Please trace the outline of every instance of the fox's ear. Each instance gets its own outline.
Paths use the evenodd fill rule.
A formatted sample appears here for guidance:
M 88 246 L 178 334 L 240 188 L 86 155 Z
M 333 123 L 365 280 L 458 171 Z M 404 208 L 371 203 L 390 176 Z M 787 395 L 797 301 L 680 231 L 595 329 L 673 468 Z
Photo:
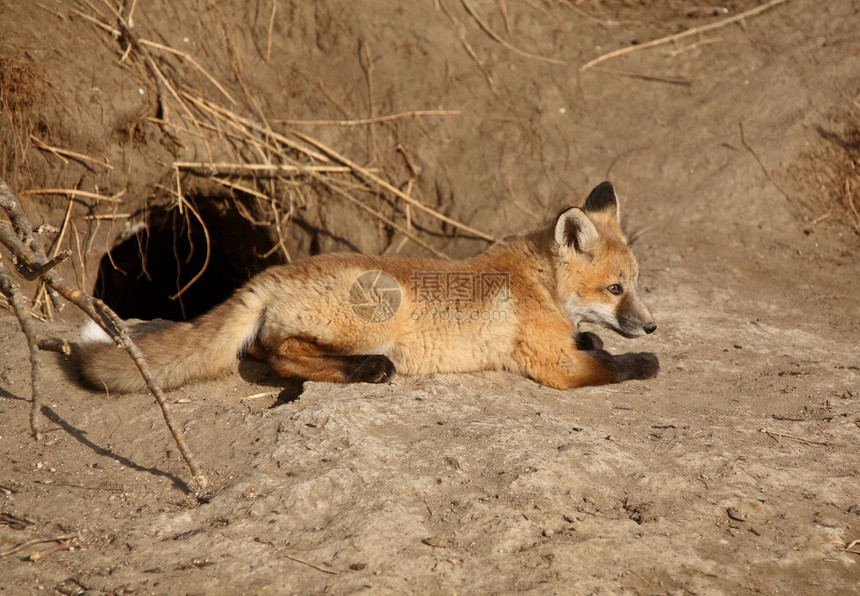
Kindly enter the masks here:
M 617 220 L 619 219 L 619 210 L 617 197 L 613 185 L 607 181 L 600 184 L 593 189 L 586 200 L 583 209 L 586 212 L 596 214 L 605 214 L 610 216 Z
M 554 232 L 554 237 L 556 244 L 563 248 L 571 249 L 579 253 L 589 253 L 595 246 L 600 238 L 595 226 L 583 210 L 577 207 L 573 207 L 563 212 L 557 220 Z

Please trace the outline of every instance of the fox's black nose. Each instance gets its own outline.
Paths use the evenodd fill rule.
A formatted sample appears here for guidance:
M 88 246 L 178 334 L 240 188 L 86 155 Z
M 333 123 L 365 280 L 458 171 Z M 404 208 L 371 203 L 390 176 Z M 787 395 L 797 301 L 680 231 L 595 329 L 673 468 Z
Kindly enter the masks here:
M 652 333 L 656 330 L 657 326 L 654 322 L 650 322 L 644 325 L 644 331 L 648 334 Z

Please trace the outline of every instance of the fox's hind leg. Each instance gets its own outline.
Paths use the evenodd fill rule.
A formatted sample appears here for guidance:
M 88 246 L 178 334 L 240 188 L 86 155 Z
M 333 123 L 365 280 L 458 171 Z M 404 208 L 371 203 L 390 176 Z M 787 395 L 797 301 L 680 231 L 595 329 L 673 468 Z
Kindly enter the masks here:
M 360 382 L 381 383 L 392 377 L 395 372 L 394 363 L 384 355 L 350 355 L 338 354 L 334 349 L 328 349 L 309 339 L 293 336 L 284 340 L 268 354 L 268 363 L 275 372 L 284 377 L 297 378 L 305 380 L 342 383 Z
M 261 362 L 268 362 L 270 352 L 258 342 L 254 342 L 244 350 L 244 355 Z

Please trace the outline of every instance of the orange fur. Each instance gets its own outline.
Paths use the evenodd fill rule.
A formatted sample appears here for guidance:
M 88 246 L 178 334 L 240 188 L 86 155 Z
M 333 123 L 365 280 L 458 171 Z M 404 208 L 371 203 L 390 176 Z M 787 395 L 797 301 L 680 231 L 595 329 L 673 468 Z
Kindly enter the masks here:
M 332 382 L 382 382 L 395 373 L 418 374 L 504 369 L 527 375 L 542 384 L 560 389 L 653 377 L 660 368 L 653 354 L 611 355 L 601 349 L 578 349 L 579 325 L 584 322 L 597 323 L 629 337 L 652 332 L 656 328 L 638 294 L 638 267 L 619 226 L 615 193 L 608 182 L 593 190 L 583 207 L 566 210 L 549 228 L 520 237 L 468 260 L 454 261 L 376 257 L 352 254 L 323 255 L 263 271 L 230 299 L 191 323 L 181 323 L 137 340 L 158 380 L 168 389 L 196 379 L 214 378 L 236 367 L 237 357 L 246 351 L 265 361 L 281 376 Z M 79 363 L 83 379 L 94 387 L 120 391 L 142 391 L 144 386 L 128 356 L 108 344 L 82 344 Z

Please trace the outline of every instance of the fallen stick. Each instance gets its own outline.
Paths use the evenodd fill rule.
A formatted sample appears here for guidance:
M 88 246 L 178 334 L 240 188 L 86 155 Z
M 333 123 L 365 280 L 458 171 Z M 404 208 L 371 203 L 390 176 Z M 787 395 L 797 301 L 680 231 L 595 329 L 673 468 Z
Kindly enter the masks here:
M 201 491 L 207 487 L 208 481 L 197 463 L 196 457 L 188 446 L 184 433 L 174 420 L 171 409 L 162 390 L 153 376 L 143 355 L 131 339 L 126 325 L 107 305 L 72 286 L 54 271 L 45 267 L 47 258 L 38 256 L 35 251 L 23 243 L 9 227 L 0 222 L 0 242 L 8 248 L 15 258 L 18 271 L 25 277 L 34 278 L 33 271 L 40 271 L 39 277 L 50 287 L 82 310 L 129 353 L 145 380 L 147 387 L 156 399 L 169 430 Z M 22 229 L 33 229 L 32 225 L 23 214 L 17 204 L 17 199 L 4 181 L 0 180 L 0 205 L 9 215 L 11 221 L 18 222 Z M 38 362 L 38 353 L 34 357 L 33 346 L 38 347 L 35 332 L 18 317 L 31 348 L 31 357 L 34 362 Z M 37 416 L 39 396 L 34 393 L 33 408 L 31 412 L 31 426 L 33 426 L 32 417 Z M 38 379 L 40 385 L 40 376 L 35 376 L 34 385 Z
M 35 562 L 48 555 L 58 551 L 67 550 L 71 550 L 71 543 L 67 541 L 65 542 L 60 542 L 48 548 L 33 553 L 27 558 L 31 561 Z
M 831 445 L 827 442 L 816 441 L 803 438 L 792 435 L 769 430 L 761 427 L 760 432 L 765 433 L 773 438 L 776 437 L 778 442 L 778 438 L 785 438 L 794 440 L 805 443 L 810 444 L 825 446 Z
M 651 82 L 656 82 L 684 86 L 692 86 L 693 81 L 689 79 L 674 77 L 663 77 L 623 71 L 614 70 L 606 68 L 598 68 L 597 71 L 624 77 L 633 78 Z
M 36 331 L 32 326 L 32 320 L 27 311 L 24 300 L 19 291 L 19 286 L 0 264 L 0 292 L 5 295 L 17 318 L 27 341 L 31 365 L 31 402 L 30 425 L 31 431 L 37 442 L 41 437 L 41 432 L 38 421 L 38 413 L 40 409 L 42 400 L 42 385 L 41 364 L 38 356 L 39 348 Z
M 284 553 L 284 556 L 289 559 L 311 567 L 326 573 L 334 575 L 338 575 L 340 572 L 322 565 L 316 564 L 292 555 Z
M 78 532 L 67 534 L 52 537 L 35 538 L 18 544 L 9 549 L 0 553 L 0 557 L 6 557 L 25 549 L 38 544 L 43 544 L 53 542 L 66 542 L 80 536 Z
M 371 118 L 348 120 L 274 120 L 273 123 L 291 126 L 297 125 L 320 126 L 346 126 L 369 125 L 413 117 L 444 115 L 459 115 L 462 113 L 458 110 L 415 110 L 411 111 L 379 116 Z
M 301 174 L 308 170 L 319 173 L 349 173 L 353 170 L 346 166 L 340 166 L 310 165 L 301 167 L 285 164 L 249 164 L 218 162 L 192 162 L 178 161 L 173 163 L 173 167 L 176 168 L 209 174 L 267 174 L 271 175 L 294 174 Z
M 602 55 L 588 62 L 580 68 L 580 73 L 598 64 L 619 56 L 669 43 L 696 34 L 714 30 L 756 15 L 785 2 L 789 0 L 771 0 L 770 2 L 728 18 L 712 23 L 640 44 L 619 49 Z

